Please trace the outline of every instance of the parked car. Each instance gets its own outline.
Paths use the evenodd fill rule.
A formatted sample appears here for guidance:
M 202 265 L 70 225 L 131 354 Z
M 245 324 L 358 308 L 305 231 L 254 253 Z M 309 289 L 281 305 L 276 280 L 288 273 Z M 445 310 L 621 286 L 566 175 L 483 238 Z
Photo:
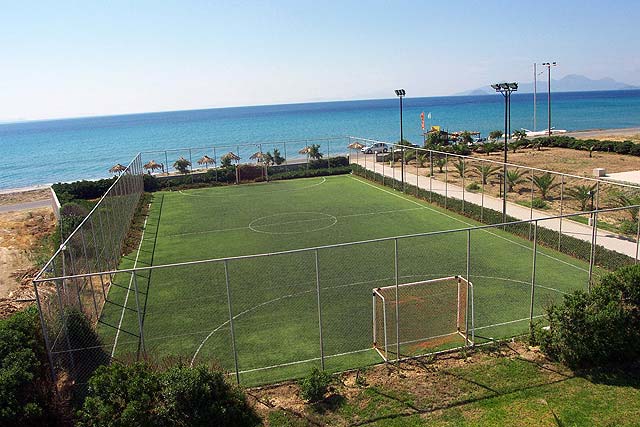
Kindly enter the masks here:
M 378 153 L 382 152 L 383 153 L 387 153 L 389 150 L 389 145 L 385 143 L 379 142 L 380 143 L 375 143 L 371 145 L 363 147 L 361 151 L 366 154 Z

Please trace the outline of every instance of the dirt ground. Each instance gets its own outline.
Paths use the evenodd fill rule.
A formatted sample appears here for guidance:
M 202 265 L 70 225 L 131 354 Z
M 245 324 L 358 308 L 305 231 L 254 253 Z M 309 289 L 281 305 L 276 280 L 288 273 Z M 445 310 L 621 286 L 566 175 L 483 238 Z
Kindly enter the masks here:
M 361 398 L 365 387 L 372 387 L 388 391 L 400 396 L 409 391 L 417 400 L 418 405 L 426 404 L 435 410 L 445 407 L 458 399 L 461 392 L 456 383 L 446 374 L 449 370 L 474 364 L 480 366 L 498 357 L 521 358 L 544 366 L 548 363 L 543 355 L 536 349 L 517 342 L 513 342 L 490 351 L 477 351 L 470 354 L 454 353 L 433 358 L 425 358 L 412 360 L 401 363 L 398 367 L 394 364 L 381 364 L 359 371 L 354 371 L 338 374 L 323 403 L 312 405 L 306 404 L 299 396 L 300 389 L 296 382 L 289 382 L 277 385 L 246 390 L 249 400 L 263 420 L 268 420 L 270 412 L 283 411 L 307 425 L 346 425 L 355 420 L 347 421 L 337 414 L 333 414 L 332 402 L 345 401 L 355 401 Z
M 14 192 L 0 193 L 0 206 L 16 204 L 26 202 L 31 202 L 36 201 L 45 200 L 49 199 L 51 190 L 47 188 L 39 189 L 24 191 Z
M 30 279 L 35 273 L 34 258 L 32 251 L 39 247 L 43 238 L 53 232 L 55 225 L 55 218 L 51 208 L 41 208 L 36 210 L 5 213 L 0 214 L 0 317 L 3 317 L 32 302 L 33 296 L 33 291 Z

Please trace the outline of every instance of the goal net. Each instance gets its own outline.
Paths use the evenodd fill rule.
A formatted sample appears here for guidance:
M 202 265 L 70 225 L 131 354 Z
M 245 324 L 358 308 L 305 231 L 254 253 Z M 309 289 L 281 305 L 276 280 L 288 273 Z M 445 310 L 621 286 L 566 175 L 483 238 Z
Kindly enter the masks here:
M 418 356 L 473 344 L 473 284 L 460 275 L 442 278 L 373 289 L 373 346 L 385 361 Z

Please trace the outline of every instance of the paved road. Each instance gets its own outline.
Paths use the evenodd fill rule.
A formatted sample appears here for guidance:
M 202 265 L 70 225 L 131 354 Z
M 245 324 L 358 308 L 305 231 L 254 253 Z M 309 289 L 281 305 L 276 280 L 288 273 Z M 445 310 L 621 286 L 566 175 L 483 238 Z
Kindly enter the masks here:
M 501 198 L 481 193 L 472 193 L 468 191 L 464 191 L 462 187 L 451 184 L 447 184 L 434 178 L 420 176 L 405 170 L 405 181 L 420 188 L 453 198 L 473 203 L 502 213 L 503 202 Z M 593 227 L 570 220 L 564 219 L 549 219 L 539 221 L 539 226 L 556 231 L 560 231 L 563 235 L 568 235 L 591 243 Z M 596 244 L 635 258 L 638 244 L 612 232 L 598 229 L 596 237 Z M 507 202 L 507 214 L 521 220 L 539 219 L 550 217 L 549 213 L 522 206 L 511 202 Z M 360 155 L 356 162 L 367 169 L 372 170 L 385 176 L 400 179 L 400 168 L 383 167 L 381 163 L 373 163 L 373 155 Z
M 51 200 L 44 200 L 29 202 L 0 206 L 0 213 L 5 213 L 9 212 L 29 210 L 34 209 L 46 207 L 51 207 Z

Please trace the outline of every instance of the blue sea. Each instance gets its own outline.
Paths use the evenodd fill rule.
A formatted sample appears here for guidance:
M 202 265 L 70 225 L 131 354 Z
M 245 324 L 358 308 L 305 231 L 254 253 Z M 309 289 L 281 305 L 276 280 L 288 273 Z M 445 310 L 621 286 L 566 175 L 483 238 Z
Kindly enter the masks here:
M 287 157 L 293 158 L 309 139 L 348 135 L 395 142 L 399 137 L 398 99 L 392 99 L 313 103 L 212 109 L 13 123 L 0 125 L 0 189 L 15 188 L 81 179 L 91 179 L 109 176 L 108 169 L 116 163 L 127 164 L 137 152 L 194 147 L 205 147 L 192 152 L 193 160 L 205 153 L 213 157 L 213 148 L 217 147 L 217 157 L 240 144 L 262 144 L 263 151 L 271 150 L 275 146 L 268 141 L 299 141 L 289 143 Z M 431 113 L 431 120 L 425 118 L 426 126 L 437 125 L 450 131 L 467 130 L 480 131 L 484 137 L 492 130 L 504 128 L 504 100 L 501 95 L 473 96 L 404 98 L 404 137 L 414 143 L 422 142 L 420 112 Z M 600 128 L 619 128 L 640 126 L 640 90 L 627 91 L 552 93 L 552 126 L 558 129 L 577 130 Z M 512 130 L 522 128 L 533 129 L 533 94 L 516 94 L 511 97 Z M 142 159 L 172 163 L 180 155 L 188 157 L 188 150 L 149 154 Z M 537 130 L 547 128 L 546 93 L 538 94 Z M 320 150 L 330 154 L 345 150 L 346 140 L 342 139 Z M 241 158 L 246 159 L 257 146 L 241 148 Z

